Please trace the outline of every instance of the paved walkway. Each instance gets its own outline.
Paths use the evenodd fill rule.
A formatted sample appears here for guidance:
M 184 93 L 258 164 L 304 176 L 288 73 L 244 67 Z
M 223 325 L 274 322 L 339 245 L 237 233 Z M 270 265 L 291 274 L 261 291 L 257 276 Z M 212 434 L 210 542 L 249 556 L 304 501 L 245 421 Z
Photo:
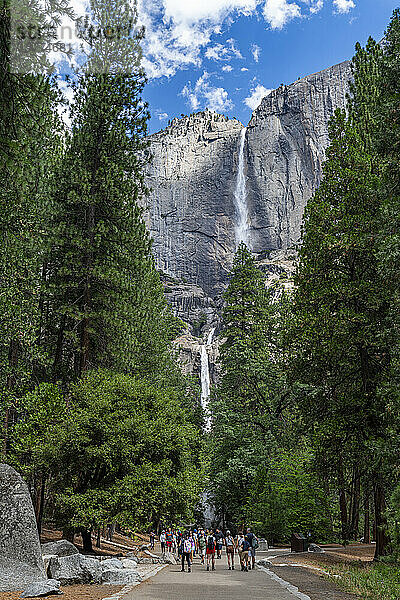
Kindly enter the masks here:
M 234 572 L 228 570 L 225 556 L 220 560 L 216 560 L 216 571 L 207 571 L 196 559 L 191 573 L 182 573 L 178 565 L 163 569 L 159 574 L 140 585 L 124 596 L 122 600 L 208 600 L 212 599 L 219 600 L 242 600 L 246 598 L 250 600 L 293 600 L 297 598 L 301 600 L 309 600 L 308 596 L 301 594 L 295 594 L 290 592 L 277 581 L 273 579 L 265 572 L 257 568 L 253 571 L 247 572 L 242 572 L 237 567 Z

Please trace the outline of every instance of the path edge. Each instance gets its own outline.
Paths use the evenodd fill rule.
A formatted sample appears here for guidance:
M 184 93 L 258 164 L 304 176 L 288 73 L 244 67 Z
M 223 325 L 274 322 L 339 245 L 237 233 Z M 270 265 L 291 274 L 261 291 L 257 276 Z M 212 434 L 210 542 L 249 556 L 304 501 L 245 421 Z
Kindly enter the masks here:
M 158 566 L 154 569 L 145 575 L 143 577 L 141 581 L 126 585 L 123 589 L 116 593 L 111 596 L 104 597 L 102 600 L 119 600 L 128 593 L 132 591 L 136 587 L 142 584 L 143 582 L 156 575 L 163 569 L 169 566 L 168 564 L 163 564 Z

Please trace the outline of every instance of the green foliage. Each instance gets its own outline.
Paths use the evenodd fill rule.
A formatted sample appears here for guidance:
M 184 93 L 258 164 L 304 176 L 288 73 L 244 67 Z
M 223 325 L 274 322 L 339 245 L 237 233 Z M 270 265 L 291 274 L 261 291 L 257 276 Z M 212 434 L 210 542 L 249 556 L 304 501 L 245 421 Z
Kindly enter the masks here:
M 310 539 L 320 542 L 331 539 L 332 531 L 329 503 L 331 499 L 321 485 L 316 474 L 313 453 L 306 448 L 290 451 L 279 448 L 264 466 L 259 469 L 252 485 L 246 508 L 246 519 L 256 531 L 262 532 L 272 545 L 276 541 L 284 541 L 289 542 L 292 532 L 299 532 L 310 535 Z
M 105 371 L 90 372 L 64 396 L 54 385 L 43 385 L 23 399 L 23 416 L 13 430 L 12 453 L 14 464 L 30 478 L 39 470 L 47 479 L 48 492 L 53 499 L 54 507 L 50 514 L 60 526 L 89 529 L 113 520 L 127 527 L 146 527 L 161 520 L 190 519 L 198 498 L 201 475 L 198 459 L 199 441 L 197 428 L 190 423 L 188 416 L 182 408 L 176 393 L 157 389 L 140 379 Z
M 334 582 L 342 588 L 359 596 L 364 600 L 374 600 L 378 598 L 381 600 L 397 600 L 400 595 L 400 573 L 398 564 L 378 564 L 374 563 L 373 565 L 347 565 L 343 567 L 328 567 L 328 571 L 332 577 Z M 326 569 L 326 564 L 323 568 Z

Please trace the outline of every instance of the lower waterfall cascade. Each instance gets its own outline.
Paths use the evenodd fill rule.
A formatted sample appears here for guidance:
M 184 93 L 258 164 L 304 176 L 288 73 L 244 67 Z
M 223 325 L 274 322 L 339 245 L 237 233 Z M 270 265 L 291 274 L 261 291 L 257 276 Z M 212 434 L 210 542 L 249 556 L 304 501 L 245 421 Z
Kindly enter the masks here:
M 211 346 L 213 338 L 215 332 L 215 328 L 212 328 L 209 333 L 207 339 L 206 344 L 202 344 L 200 348 L 201 368 L 200 376 L 201 380 L 201 405 L 206 414 L 206 430 L 210 430 L 211 421 L 211 417 L 208 411 L 208 403 L 210 395 L 210 378 L 209 363 L 208 352 L 207 348 Z

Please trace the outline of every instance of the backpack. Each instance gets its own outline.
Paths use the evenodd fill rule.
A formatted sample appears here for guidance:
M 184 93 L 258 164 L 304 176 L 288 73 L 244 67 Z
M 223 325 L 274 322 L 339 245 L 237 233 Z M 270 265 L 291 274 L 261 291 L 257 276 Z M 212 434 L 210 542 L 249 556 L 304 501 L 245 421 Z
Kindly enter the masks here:
M 214 550 L 215 546 L 215 541 L 213 536 L 208 536 L 207 541 L 207 549 L 212 550 Z
M 187 540 L 184 541 L 184 548 L 183 548 L 185 553 L 190 553 L 192 550 L 192 545 L 191 541 L 187 539 Z

